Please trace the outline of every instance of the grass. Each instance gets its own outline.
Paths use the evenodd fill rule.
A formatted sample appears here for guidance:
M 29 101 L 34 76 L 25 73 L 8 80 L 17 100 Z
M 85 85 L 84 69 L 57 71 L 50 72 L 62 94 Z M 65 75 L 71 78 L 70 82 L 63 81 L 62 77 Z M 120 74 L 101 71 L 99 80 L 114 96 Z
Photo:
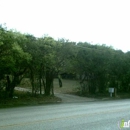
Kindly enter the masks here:
M 21 91 L 15 90 L 14 95 L 15 98 L 10 99 L 5 98 L 1 98 L 0 101 L 0 108 L 16 107 L 21 106 L 35 105 L 51 103 L 57 103 L 62 101 L 63 100 L 55 96 L 44 96 L 43 94 L 41 95 L 37 94 L 36 96 L 31 96 L 33 95 L 29 92 L 22 90 L 24 91 Z M 75 93 L 76 91 L 76 87 L 77 89 L 78 82 L 74 80 L 63 80 L 63 86 L 61 89 L 59 86 L 58 81 L 56 78 L 54 81 L 54 93 Z M 29 89 L 31 90 L 31 85 L 28 79 L 24 79 L 18 87 Z
M 1 98 L 0 101 L 0 108 L 12 107 L 23 106 L 32 105 L 36 105 L 50 103 L 55 103 L 63 101 L 59 98 L 55 96 L 44 96 L 43 94 L 41 95 L 31 96 L 33 95 L 29 92 L 22 90 L 24 91 L 21 91 L 15 90 L 14 96 L 17 98 L 9 99 L 3 99 Z M 80 94 L 78 93 L 79 91 L 79 85 L 78 81 L 74 80 L 66 80 L 64 79 L 62 80 L 63 86 L 61 89 L 59 86 L 59 84 L 57 79 L 55 79 L 54 82 L 54 93 L 61 93 L 76 94 Z M 86 97 L 101 99 L 104 98 L 104 99 L 106 98 L 110 98 L 110 97 L 109 93 L 105 94 L 101 94 L 91 95 L 86 95 Z M 18 87 L 29 89 L 31 90 L 31 85 L 28 79 L 24 79 Z M 128 93 L 117 93 L 117 97 L 113 97 L 110 99 L 123 99 L 130 98 L 130 94 Z M 1 97 L 1 95 L 0 96 Z
M 78 89 L 79 85 L 78 81 L 74 80 L 63 79 L 62 81 L 63 85 L 63 87 L 61 88 L 59 88 L 59 84 L 57 79 L 55 79 L 54 82 L 54 89 L 55 93 L 67 93 L 72 94 L 77 92 L 77 87 Z
M 32 94 L 27 92 L 15 91 L 14 96 L 15 94 L 14 98 L 11 99 L 9 98 L 0 99 L 0 108 L 16 107 L 20 106 L 35 105 L 50 103 L 56 103 L 61 102 L 61 99 L 57 97 L 53 96 L 48 96 L 40 95 L 32 96 Z
M 63 87 L 60 88 L 59 85 L 58 79 L 54 79 L 54 92 L 57 93 L 73 93 L 77 92 L 77 89 L 79 85 L 78 81 L 74 80 L 63 79 L 62 81 Z M 24 88 L 31 89 L 31 85 L 29 79 L 24 79 L 19 86 L 19 87 Z

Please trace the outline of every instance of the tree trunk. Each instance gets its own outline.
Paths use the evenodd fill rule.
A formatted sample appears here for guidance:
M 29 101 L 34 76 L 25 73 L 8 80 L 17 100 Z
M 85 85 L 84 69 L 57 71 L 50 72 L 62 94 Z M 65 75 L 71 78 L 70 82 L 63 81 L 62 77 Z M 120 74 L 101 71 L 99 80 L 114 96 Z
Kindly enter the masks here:
M 41 82 L 42 76 L 42 64 L 41 62 L 39 73 L 39 84 L 40 90 L 40 94 L 42 94 L 42 86 Z
M 49 70 L 47 71 L 46 72 L 46 82 L 45 95 L 48 96 L 50 95 L 50 93 L 53 83 L 53 79 L 54 79 L 53 75 L 53 71 Z
M 41 83 L 41 79 L 40 77 L 39 81 L 40 93 L 41 95 L 42 93 L 42 87 Z
M 51 75 L 49 71 L 47 71 L 46 74 L 46 82 L 45 95 L 48 96 L 50 95 L 51 85 Z
M 62 87 L 62 82 L 61 77 L 62 76 L 58 75 L 59 85 L 59 87 Z
M 50 95 L 51 86 L 51 82 L 49 78 L 46 78 L 46 86 L 45 91 L 45 95 L 48 96 Z
M 44 92 L 45 94 L 46 84 L 43 77 L 42 78 L 42 83 L 44 88 Z
M 34 93 L 34 74 L 32 68 L 31 70 L 30 77 L 32 89 L 32 96 Z
M 6 77 L 7 81 L 6 89 L 7 93 L 10 89 L 10 80 L 9 76 Z
M 54 96 L 54 88 L 53 81 L 52 79 L 51 87 L 52 91 L 52 95 Z
M 19 77 L 16 75 L 15 75 L 13 80 L 10 84 L 10 88 L 9 95 L 10 98 L 13 98 L 14 90 L 15 86 L 19 83 Z

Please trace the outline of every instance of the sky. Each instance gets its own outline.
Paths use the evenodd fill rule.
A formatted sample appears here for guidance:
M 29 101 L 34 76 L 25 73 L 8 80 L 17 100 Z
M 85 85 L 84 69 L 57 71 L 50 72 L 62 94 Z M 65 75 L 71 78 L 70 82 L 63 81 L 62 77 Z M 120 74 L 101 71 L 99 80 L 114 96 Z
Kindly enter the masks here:
M 69 39 L 71 41 L 80 42 L 78 41 L 84 42 L 88 42 L 92 44 L 105 44 L 108 46 L 112 46 L 116 49 L 119 49 L 125 52 L 130 51 L 130 0 L 0 0 L 0 24 L 6 23 L 6 26 L 10 29 L 15 29 L 22 33 L 28 33 L 33 35 L 36 37 L 41 37 L 47 34 L 52 37 L 56 39 L 61 38 Z

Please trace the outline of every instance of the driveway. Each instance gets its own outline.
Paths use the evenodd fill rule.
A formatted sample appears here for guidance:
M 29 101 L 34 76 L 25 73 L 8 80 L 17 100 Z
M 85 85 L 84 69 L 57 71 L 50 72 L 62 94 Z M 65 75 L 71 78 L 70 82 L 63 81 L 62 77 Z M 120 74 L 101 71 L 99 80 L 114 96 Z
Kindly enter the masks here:
M 85 102 L 92 101 L 96 101 L 99 99 L 91 98 L 83 97 L 75 95 L 67 94 L 59 93 L 57 93 L 54 95 L 60 98 L 61 98 L 63 103 L 68 103 L 66 102 L 70 103 L 68 102 L 75 102 L 73 103 L 78 102 Z
M 56 96 L 62 99 L 62 103 L 76 102 L 83 102 L 92 101 L 96 101 L 99 99 L 91 98 L 83 97 L 75 95 L 69 94 L 59 93 L 55 93 L 55 97 Z M 16 86 L 15 90 L 24 91 L 31 92 L 31 90 L 29 89 L 17 87 Z

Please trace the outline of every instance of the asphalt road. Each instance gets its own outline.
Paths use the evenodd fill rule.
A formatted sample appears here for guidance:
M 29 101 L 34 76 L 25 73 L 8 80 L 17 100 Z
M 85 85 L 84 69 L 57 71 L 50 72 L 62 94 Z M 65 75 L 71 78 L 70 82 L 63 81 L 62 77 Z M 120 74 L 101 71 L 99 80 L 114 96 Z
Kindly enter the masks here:
M 121 123 L 122 118 L 126 121 L 130 120 L 130 99 L 124 99 L 126 100 L 97 101 L 89 102 L 85 101 L 74 103 L 70 102 L 66 103 L 51 104 L 38 106 L 20 107 L 16 108 L 0 109 L 0 130 L 119 130 L 118 125 L 118 123 Z

